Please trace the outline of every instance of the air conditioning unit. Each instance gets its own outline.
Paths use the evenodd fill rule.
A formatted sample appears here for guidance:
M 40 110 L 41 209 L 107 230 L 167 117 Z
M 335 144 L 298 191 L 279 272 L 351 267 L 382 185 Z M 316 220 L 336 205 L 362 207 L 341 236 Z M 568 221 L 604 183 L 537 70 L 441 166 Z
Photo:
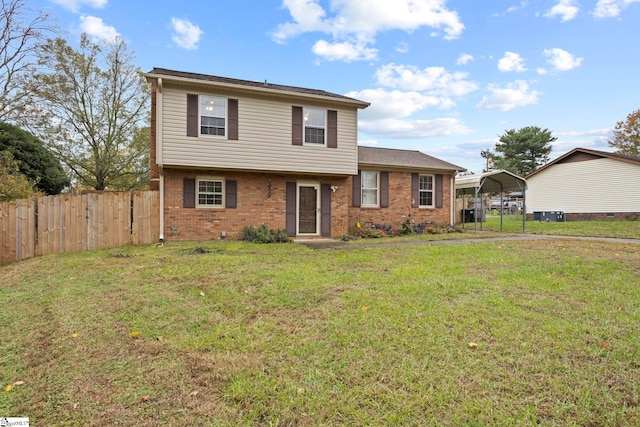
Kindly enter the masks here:
M 565 213 L 561 211 L 538 211 L 533 213 L 533 217 L 534 221 L 549 222 L 565 222 Z

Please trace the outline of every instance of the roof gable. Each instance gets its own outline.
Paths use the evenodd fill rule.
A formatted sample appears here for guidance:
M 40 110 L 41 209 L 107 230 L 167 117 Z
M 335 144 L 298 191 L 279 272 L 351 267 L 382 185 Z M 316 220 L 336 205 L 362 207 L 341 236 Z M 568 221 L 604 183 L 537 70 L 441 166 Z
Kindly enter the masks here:
M 358 165 L 372 167 L 389 167 L 401 169 L 422 170 L 437 170 L 458 172 L 467 170 L 464 168 L 415 150 L 407 150 L 384 148 L 362 146 L 358 146 Z
M 526 176 L 527 179 L 545 170 L 553 165 L 557 164 L 579 162 L 608 158 L 621 161 L 639 165 L 640 167 L 640 157 L 631 156 L 615 153 L 589 149 L 581 148 L 576 148 L 538 169 Z

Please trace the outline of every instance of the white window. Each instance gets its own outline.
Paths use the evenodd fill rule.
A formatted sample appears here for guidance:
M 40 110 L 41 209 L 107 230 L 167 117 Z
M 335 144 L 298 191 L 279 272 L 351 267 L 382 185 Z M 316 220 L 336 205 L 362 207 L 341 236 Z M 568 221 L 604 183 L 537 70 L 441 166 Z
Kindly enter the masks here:
M 361 201 L 361 206 L 378 206 L 379 202 L 378 195 L 379 194 L 378 187 L 378 172 L 374 171 L 361 171 L 361 192 L 362 196 Z
M 434 190 L 433 192 L 434 184 L 434 175 L 419 175 L 419 207 L 434 207 Z
M 226 136 L 226 120 L 227 102 L 226 98 L 201 95 L 200 97 L 200 134 L 203 135 Z
M 197 179 L 197 203 L 198 207 L 224 207 L 224 181 L 220 179 Z
M 311 108 L 304 108 L 303 118 L 304 116 L 304 142 L 310 144 L 318 144 L 323 145 L 325 144 L 326 114 L 326 110 Z

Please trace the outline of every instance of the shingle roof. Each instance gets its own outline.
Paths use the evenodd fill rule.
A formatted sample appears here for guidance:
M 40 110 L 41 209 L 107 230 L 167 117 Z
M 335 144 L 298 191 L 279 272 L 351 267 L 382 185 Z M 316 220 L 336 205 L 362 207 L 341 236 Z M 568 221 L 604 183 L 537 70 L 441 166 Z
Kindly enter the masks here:
M 359 146 L 358 149 L 358 164 L 368 166 L 384 166 L 398 168 L 417 170 L 428 169 L 432 170 L 465 171 L 466 169 L 461 167 L 415 150 L 407 150 Z
M 557 158 L 526 176 L 527 179 L 532 176 L 540 172 L 557 163 L 562 162 L 579 153 L 584 153 L 603 158 L 609 158 L 640 165 L 640 157 L 596 150 L 581 148 L 576 148 Z
M 271 83 L 266 81 L 262 82 L 253 81 L 210 75 L 159 68 L 154 68 L 144 75 L 147 77 L 172 77 L 182 79 L 197 80 L 205 82 L 216 83 L 228 86 L 235 86 L 252 88 L 275 92 L 286 92 L 317 97 L 324 97 L 346 102 L 358 104 L 358 108 L 365 108 L 371 104 L 352 98 L 322 90 L 283 85 Z

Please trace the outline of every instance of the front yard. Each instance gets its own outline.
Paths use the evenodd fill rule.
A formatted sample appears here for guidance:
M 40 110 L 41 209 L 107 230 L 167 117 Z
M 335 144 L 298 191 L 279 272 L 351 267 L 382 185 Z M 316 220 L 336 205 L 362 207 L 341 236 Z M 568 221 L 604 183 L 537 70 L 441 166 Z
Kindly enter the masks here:
M 363 247 L 318 251 L 296 244 L 263 245 L 237 242 L 181 243 L 42 257 L 0 267 L 0 298 L 4 307 L 0 333 L 0 416 L 29 417 L 32 425 L 456 425 L 640 425 L 640 260 L 638 244 L 548 239 L 537 241 L 515 241 Z

